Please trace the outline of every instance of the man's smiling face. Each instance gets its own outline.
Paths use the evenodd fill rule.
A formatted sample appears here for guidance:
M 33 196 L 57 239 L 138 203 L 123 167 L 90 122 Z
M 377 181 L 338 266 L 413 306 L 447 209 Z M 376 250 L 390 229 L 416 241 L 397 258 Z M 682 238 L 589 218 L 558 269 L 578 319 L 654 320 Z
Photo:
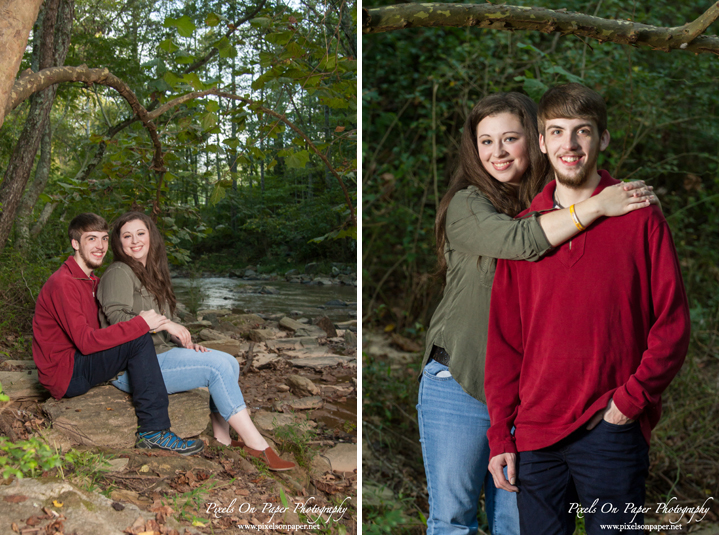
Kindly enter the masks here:
M 545 131 L 540 134 L 540 148 L 548 157 L 559 183 L 574 190 L 580 188 L 596 173 L 597 161 L 599 152 L 605 150 L 609 143 L 610 138 L 609 131 L 599 132 L 594 120 L 582 118 L 557 118 L 546 120 Z
M 75 258 L 79 265 L 87 272 L 97 269 L 101 266 L 108 249 L 108 233 L 104 231 L 92 231 L 90 232 L 83 232 L 79 242 L 76 240 L 72 240 L 72 245 L 76 252 Z

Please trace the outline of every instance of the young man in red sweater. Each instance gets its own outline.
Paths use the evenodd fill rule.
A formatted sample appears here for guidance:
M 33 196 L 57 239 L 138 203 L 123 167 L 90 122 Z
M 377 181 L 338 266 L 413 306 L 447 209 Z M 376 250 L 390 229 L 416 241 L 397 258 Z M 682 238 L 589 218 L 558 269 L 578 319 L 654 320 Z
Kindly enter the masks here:
M 152 340 L 149 331 L 157 329 L 169 320 L 152 310 L 142 312 L 132 320 L 101 329 L 98 317 L 99 309 L 95 293 L 99 280 L 92 271 L 101 266 L 108 247 L 108 226 L 104 219 L 94 214 L 84 212 L 71 221 L 68 233 L 75 252 L 48 280 L 40 291 L 33 320 L 33 357 L 38 369 L 38 378 L 55 399 L 78 396 L 86 392 L 92 387 L 109 380 L 125 369 L 133 389 L 133 400 L 139 425 L 136 446 L 142 448 L 162 449 L 188 455 L 199 453 L 205 447 L 201 440 L 182 440 L 169 430 L 168 397 Z
M 491 427 L 488 433 L 491 452 L 489 468 L 498 487 L 518 493 L 521 530 L 534 535 L 572 535 L 577 512 L 582 512 L 589 535 L 619 533 L 620 524 L 643 524 L 643 516 L 636 508 L 644 505 L 650 433 L 661 415 L 661 395 L 681 367 L 688 347 L 690 322 L 687 300 L 669 227 L 658 206 L 614 218 L 599 217 L 586 231 L 581 223 L 582 214 L 572 210 L 572 216 L 581 233 L 536 262 L 498 260 L 492 293 L 485 380 Z M 605 171 L 597 171 L 597 156 L 611 141 L 606 125 L 606 106 L 601 96 L 580 84 L 568 84 L 548 90 L 539 103 L 540 146 L 552 165 L 556 178 L 534 199 L 531 212 L 571 207 L 617 182 Z

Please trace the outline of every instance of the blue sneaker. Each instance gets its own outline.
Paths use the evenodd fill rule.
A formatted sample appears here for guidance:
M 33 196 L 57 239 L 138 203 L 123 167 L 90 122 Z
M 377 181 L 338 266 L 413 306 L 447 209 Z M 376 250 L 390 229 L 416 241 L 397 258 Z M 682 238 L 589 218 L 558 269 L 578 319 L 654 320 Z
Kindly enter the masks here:
M 201 452 L 204 448 L 204 444 L 200 439 L 192 440 L 184 440 L 179 437 L 169 429 L 157 431 L 137 432 L 136 448 L 159 449 L 178 453 L 182 455 L 193 455 Z

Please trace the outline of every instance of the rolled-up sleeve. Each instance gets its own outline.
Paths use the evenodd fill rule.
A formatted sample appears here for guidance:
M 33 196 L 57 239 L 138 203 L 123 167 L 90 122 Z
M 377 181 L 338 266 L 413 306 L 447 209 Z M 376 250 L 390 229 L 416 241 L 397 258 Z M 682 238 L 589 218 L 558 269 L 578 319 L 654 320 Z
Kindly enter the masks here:
M 552 248 L 538 220 L 539 213 L 531 213 L 520 219 L 515 219 L 497 211 L 490 201 L 475 189 L 469 188 L 456 193 L 448 208 L 446 222 L 447 238 L 450 248 L 469 254 L 499 259 L 536 261 Z

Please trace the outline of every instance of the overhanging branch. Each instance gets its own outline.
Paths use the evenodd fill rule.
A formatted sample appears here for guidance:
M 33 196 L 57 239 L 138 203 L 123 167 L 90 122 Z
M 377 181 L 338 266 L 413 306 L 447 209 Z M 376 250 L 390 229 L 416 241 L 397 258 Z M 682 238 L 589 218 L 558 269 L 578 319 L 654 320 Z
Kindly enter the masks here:
M 65 82 L 83 82 L 89 84 L 98 84 L 111 87 L 120 93 L 146 128 L 151 138 L 155 151 L 150 168 L 158 174 L 157 194 L 153 209 L 156 214 L 159 210 L 160 194 L 165 169 L 161 143 L 153 120 L 169 110 L 191 100 L 212 94 L 221 97 L 241 101 L 283 122 L 306 141 L 309 147 L 323 162 L 329 171 L 335 176 L 343 191 L 347 205 L 350 211 L 352 224 L 356 226 L 356 218 L 354 208 L 346 186 L 341 177 L 326 157 L 315 145 L 306 134 L 283 115 L 261 105 L 250 99 L 214 89 L 190 93 L 173 99 L 152 112 L 148 112 L 141 104 L 134 93 L 125 82 L 115 76 L 106 68 L 91 68 L 84 65 L 73 67 L 68 66 L 45 69 L 35 73 L 28 70 L 22 73 L 13 87 L 6 110 L 8 114 L 31 95 L 52 85 Z
M 719 55 L 719 37 L 701 35 L 719 16 L 719 3 L 715 3 L 698 19 L 682 26 L 665 28 L 621 20 L 605 19 L 580 13 L 552 10 L 543 8 L 502 5 L 480 4 L 423 3 L 419 4 L 403 4 L 362 10 L 362 33 L 378 33 L 417 27 L 473 27 L 509 31 L 521 30 L 548 33 L 558 32 L 564 35 L 574 35 L 627 45 L 645 45 L 653 49 L 666 51 L 677 49 L 695 53 L 710 53 Z
M 154 148 L 154 154 L 150 168 L 159 174 L 165 172 L 163 152 L 161 143 L 155 126 L 147 111 L 127 84 L 113 74 L 106 68 L 89 68 L 85 65 L 47 68 L 35 73 L 29 70 L 23 72 L 14 84 L 6 110 L 6 115 L 31 95 L 55 84 L 66 82 L 83 82 L 87 84 L 98 84 L 112 87 L 127 101 L 136 117 L 141 121 L 148 132 Z M 159 202 L 156 201 L 155 211 L 159 210 Z

